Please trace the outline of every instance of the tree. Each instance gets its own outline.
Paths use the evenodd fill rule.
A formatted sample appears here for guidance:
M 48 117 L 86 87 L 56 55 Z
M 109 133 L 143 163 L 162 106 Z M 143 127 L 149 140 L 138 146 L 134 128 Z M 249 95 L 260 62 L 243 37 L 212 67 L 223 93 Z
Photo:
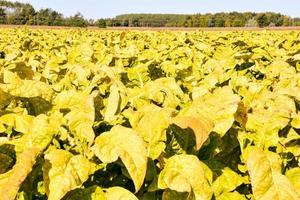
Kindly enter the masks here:
M 96 24 L 95 25 L 95 20 L 93 19 L 89 19 L 88 21 L 88 25 L 91 26 L 95 26 Z
M 46 25 L 50 26 L 54 24 L 50 21 L 54 18 L 51 19 L 51 13 L 54 12 L 50 9 L 48 8 L 46 9 L 41 9 L 37 14 L 35 20 L 35 24 L 38 25 Z
M 50 20 L 52 21 L 52 25 L 57 26 L 59 26 L 64 25 L 64 24 L 63 20 L 64 22 L 63 16 L 62 14 L 57 12 L 58 11 L 52 11 L 50 14 Z
M 243 21 L 236 19 L 235 19 L 232 24 L 233 27 L 243 27 L 244 25 Z
M 275 26 L 282 26 L 299 25 L 299 19 L 294 19 L 288 16 L 279 13 L 269 12 L 262 13 L 246 12 L 242 13 L 236 12 L 231 12 L 227 13 L 223 12 L 212 14 L 209 13 L 205 14 L 191 14 L 187 15 L 181 14 L 129 14 L 119 15 L 113 18 L 105 19 L 100 19 L 96 21 L 85 19 L 81 13 L 77 13 L 73 16 L 69 17 L 65 17 L 60 13 L 54 10 L 48 8 L 42 9 L 37 12 L 34 10 L 33 6 L 27 3 L 23 3 L 17 2 L 0 0 L 0 23 L 13 24 L 19 24 L 57 26 L 70 26 L 85 27 L 89 25 L 101 27 L 112 26 L 146 27 L 241 27 L 245 26 L 252 27 L 256 26 L 265 27 L 270 25 Z
M 131 26 L 136 27 L 140 26 L 139 25 L 139 20 L 138 19 L 134 19 L 131 24 Z M 117 22 L 116 21 L 115 26 L 118 26 Z
M 292 18 L 285 16 L 284 15 L 283 22 L 283 26 L 289 26 L 290 24 L 290 19 Z
M 84 19 L 83 15 L 79 12 L 78 12 L 73 16 L 68 18 L 67 21 L 66 25 L 70 26 L 79 27 L 87 27 L 88 25 L 87 21 Z
M 295 18 L 294 21 L 294 25 L 296 26 L 300 26 L 300 18 Z
M 6 13 L 4 9 L 0 7 L 0 24 L 5 24 L 6 22 L 6 16 L 7 18 Z
M 215 27 L 224 27 L 225 25 L 225 20 L 221 17 L 217 17 L 216 19 L 215 17 L 214 23 Z
M 191 16 L 188 16 L 185 21 L 185 27 L 193 27 L 193 21 Z
M 259 27 L 265 27 L 269 25 L 269 22 L 267 17 L 265 13 L 260 14 L 258 15 L 256 20 L 257 20 Z
M 129 20 L 123 20 L 122 25 L 122 26 L 127 27 L 129 26 Z M 105 19 L 104 20 L 105 22 Z M 107 25 L 107 24 L 106 23 L 106 25 Z
M 96 26 L 100 28 L 106 28 L 106 21 L 103 19 L 98 19 L 96 22 Z
M 249 19 L 245 25 L 245 27 L 258 27 L 258 25 L 257 21 L 253 18 Z
M 31 5 L 27 3 L 28 4 L 21 5 L 20 10 L 19 16 L 18 14 L 17 16 L 17 20 L 18 24 L 22 24 L 33 25 L 34 22 L 35 10 L 32 5 Z

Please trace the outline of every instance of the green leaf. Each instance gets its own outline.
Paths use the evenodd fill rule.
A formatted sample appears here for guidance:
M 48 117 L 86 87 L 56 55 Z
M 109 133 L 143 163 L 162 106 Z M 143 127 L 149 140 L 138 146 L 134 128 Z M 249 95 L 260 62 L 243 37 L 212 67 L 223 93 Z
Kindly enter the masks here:
M 81 186 L 96 169 L 96 166 L 81 155 L 73 156 L 70 152 L 63 150 L 52 149 L 45 155 L 44 174 L 44 180 L 46 188 L 46 192 L 49 200 L 59 200 L 68 192 L 72 190 Z M 59 188 L 59 190 L 56 189 Z
M 246 154 L 247 161 L 246 163 L 247 167 L 250 177 L 253 193 L 254 198 L 258 200 L 267 200 L 271 199 L 278 200 L 294 200 L 298 199 L 296 192 L 293 186 L 286 176 L 281 174 L 281 160 L 279 156 L 275 153 L 261 150 L 255 147 L 248 147 Z
M 196 200 L 210 200 L 212 196 L 212 190 L 205 176 L 205 171 L 201 163 L 196 156 L 190 155 L 176 155 L 168 159 L 164 168 L 159 175 L 158 186 L 160 189 L 164 189 L 168 188 L 175 191 L 180 192 L 186 192 L 190 193 L 193 192 Z
M 102 162 L 107 163 L 115 162 L 120 158 L 124 164 L 134 183 L 136 191 L 138 191 L 142 185 L 145 177 L 147 166 L 147 154 L 146 145 L 140 136 L 132 129 L 117 125 L 112 128 L 109 132 L 102 133 L 101 135 L 96 138 L 94 147 L 93 147 L 96 155 Z

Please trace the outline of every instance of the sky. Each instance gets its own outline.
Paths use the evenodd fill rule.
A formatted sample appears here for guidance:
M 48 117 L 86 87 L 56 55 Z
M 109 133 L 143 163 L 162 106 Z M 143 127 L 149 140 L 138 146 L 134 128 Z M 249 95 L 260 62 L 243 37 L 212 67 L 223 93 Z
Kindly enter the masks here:
M 93 19 L 113 17 L 120 14 L 137 13 L 162 13 L 183 14 L 206 13 L 237 11 L 242 12 L 247 11 L 260 12 L 271 11 L 278 12 L 294 17 L 300 17 L 300 0 L 19 0 L 19 2 L 27 2 L 33 5 L 36 9 L 47 8 L 51 8 L 62 13 L 66 16 L 74 15 L 76 12 L 80 12 L 87 18 L 91 18 Z

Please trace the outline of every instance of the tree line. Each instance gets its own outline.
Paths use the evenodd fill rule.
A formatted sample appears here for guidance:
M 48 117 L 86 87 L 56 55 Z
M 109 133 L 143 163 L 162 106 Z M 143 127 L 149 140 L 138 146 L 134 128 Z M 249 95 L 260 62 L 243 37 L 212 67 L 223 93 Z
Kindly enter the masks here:
M 237 12 L 232 12 L 226 13 L 224 12 L 212 14 L 192 14 L 188 15 L 178 14 L 129 14 L 119 15 L 113 18 L 101 19 L 95 20 L 91 19 L 87 19 L 79 12 L 72 16 L 66 17 L 62 14 L 50 8 L 35 10 L 31 4 L 27 3 L 23 3 L 0 0 L 0 24 L 25 25 L 67 26 L 80 27 L 93 26 L 97 26 L 102 28 L 118 26 L 131 27 L 256 27 L 279 26 L 300 26 L 300 18 L 293 18 L 279 13 L 271 12 L 260 13 L 248 12 L 241 13 Z
M 4 1 L 0 0 L 0 24 L 19 25 L 34 25 L 57 26 L 66 26 L 85 27 L 94 24 L 94 21 L 89 20 L 85 19 L 81 13 L 79 12 L 72 16 L 68 17 L 63 16 L 63 14 L 49 8 L 44 9 L 36 10 L 34 8 L 31 4 L 27 3 Z
M 256 27 L 279 26 L 300 26 L 300 18 L 292 18 L 288 16 L 278 13 L 270 12 L 261 13 L 247 12 L 242 13 L 236 12 L 228 12 L 230 13 L 220 12 L 222 13 L 210 14 L 211 13 L 205 14 L 179 15 L 177 14 L 128 14 L 116 16 L 115 18 L 109 19 L 103 19 L 102 25 L 111 26 L 117 26 L 140 27 Z

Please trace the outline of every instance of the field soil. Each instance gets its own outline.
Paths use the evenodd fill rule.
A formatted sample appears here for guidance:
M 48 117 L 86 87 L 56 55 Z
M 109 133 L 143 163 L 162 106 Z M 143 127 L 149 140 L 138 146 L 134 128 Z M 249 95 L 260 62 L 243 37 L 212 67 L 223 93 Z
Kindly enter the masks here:
M 287 30 L 300 30 L 300 26 L 288 27 L 267 27 L 263 28 L 253 27 L 199 27 L 201 28 L 195 27 L 191 28 L 187 27 L 114 27 L 100 28 L 94 27 L 90 26 L 92 27 L 86 27 L 86 29 L 95 30 L 119 30 L 121 31 L 126 30 L 151 31 L 252 31 L 273 30 L 277 31 L 276 30 L 280 31 Z M 31 29 L 72 29 L 76 28 L 79 29 L 81 28 L 75 27 L 55 26 L 36 26 L 16 25 L 0 25 L 0 28 L 16 28 L 27 27 Z

